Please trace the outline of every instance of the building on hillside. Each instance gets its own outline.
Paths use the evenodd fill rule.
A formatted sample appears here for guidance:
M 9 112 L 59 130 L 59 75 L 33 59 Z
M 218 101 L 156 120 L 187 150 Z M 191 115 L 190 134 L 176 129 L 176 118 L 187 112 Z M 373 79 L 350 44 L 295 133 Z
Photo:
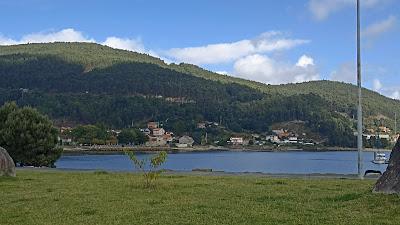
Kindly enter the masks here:
M 148 122 L 147 127 L 152 130 L 153 129 L 155 129 L 159 127 L 159 123 L 157 122 Z
M 192 147 L 194 143 L 194 141 L 192 137 L 188 136 L 183 136 L 178 139 L 178 143 L 175 145 L 178 147 Z
M 70 127 L 61 127 L 60 130 L 60 134 L 63 134 L 68 133 L 72 131 L 72 128 Z
M 279 135 L 285 133 L 286 131 L 282 129 L 275 129 L 277 130 L 272 130 L 272 134 L 273 133 L 277 135 Z
M 111 129 L 113 130 L 107 130 L 107 134 L 108 133 L 114 136 L 118 136 L 121 132 L 121 130 L 117 130 Z
M 298 143 L 298 138 L 296 136 L 292 136 L 288 138 L 288 142 L 291 143 L 296 144 L 294 143 Z
M 279 133 L 278 135 L 279 139 L 283 140 L 284 139 L 288 139 L 290 137 L 290 133 L 288 132 L 282 132 L 284 133 Z
M 149 136 L 149 140 L 145 143 L 146 146 L 151 147 L 162 147 L 167 146 L 167 141 L 162 137 L 164 136 Z
M 379 138 L 382 139 L 389 140 L 390 142 L 390 135 L 386 134 L 382 135 L 379 135 Z
M 371 138 L 375 138 L 378 137 L 374 134 L 363 134 L 363 138 L 364 136 L 366 140 L 371 140 Z M 382 139 L 390 140 L 390 135 L 386 134 L 381 134 L 380 133 L 379 138 Z
M 364 136 L 366 140 L 370 140 L 372 138 L 370 137 L 375 137 L 375 134 L 363 134 L 363 138 Z M 356 134 L 355 136 L 357 136 Z
M 386 133 L 390 133 L 391 130 L 387 127 L 383 126 L 380 126 L 379 129 L 380 132 Z
M 171 144 L 172 143 L 174 139 L 171 133 L 167 132 L 163 135 L 163 139 L 168 143 L 166 144 Z
M 154 128 L 152 131 L 153 136 L 163 136 L 165 134 L 165 130 L 162 128 Z
M 233 145 L 243 145 L 244 143 L 243 137 L 231 137 L 230 139 L 230 143 Z
M 280 141 L 279 137 L 276 135 L 267 135 L 266 137 L 266 141 L 269 141 L 273 143 L 279 143 Z
M 71 145 L 73 141 L 72 140 L 71 138 L 63 136 L 59 136 L 58 139 L 59 144 L 62 145 Z
M 197 124 L 197 128 L 200 129 L 205 129 L 206 127 L 206 123 L 202 122 L 198 123 Z
M 150 135 L 151 134 L 151 130 L 148 128 L 144 128 L 146 129 L 140 129 L 140 131 L 146 135 Z

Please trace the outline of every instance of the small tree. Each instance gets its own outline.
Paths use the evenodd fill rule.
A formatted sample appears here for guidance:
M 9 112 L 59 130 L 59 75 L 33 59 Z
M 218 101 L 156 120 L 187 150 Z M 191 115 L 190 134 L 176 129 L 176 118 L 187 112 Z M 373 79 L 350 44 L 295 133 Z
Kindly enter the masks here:
M 136 132 L 132 129 L 125 129 L 120 132 L 122 133 L 119 133 L 117 138 L 120 145 L 121 144 L 134 144 L 136 140 Z
M 15 103 L 8 103 L 0 108 L 0 146 L 5 147 L 13 159 L 15 163 L 19 163 L 23 165 L 40 166 L 53 166 L 55 162 L 61 155 L 62 149 L 56 148 L 57 140 L 57 131 L 53 126 L 52 122 L 45 116 L 41 114 L 36 110 L 30 107 L 18 108 Z
M 166 161 L 167 157 L 167 152 L 163 151 L 151 157 L 149 157 L 142 159 L 138 159 L 135 154 L 134 152 L 126 152 L 126 155 L 128 155 L 130 159 L 133 163 L 136 169 L 137 169 L 144 174 L 143 175 L 145 182 L 145 187 L 148 188 L 153 187 L 154 183 L 159 176 L 162 172 L 162 170 L 158 170 L 159 167 Z
M 148 136 L 143 133 L 139 131 L 136 131 L 136 135 L 135 144 L 136 144 L 140 145 L 145 143 L 149 140 Z

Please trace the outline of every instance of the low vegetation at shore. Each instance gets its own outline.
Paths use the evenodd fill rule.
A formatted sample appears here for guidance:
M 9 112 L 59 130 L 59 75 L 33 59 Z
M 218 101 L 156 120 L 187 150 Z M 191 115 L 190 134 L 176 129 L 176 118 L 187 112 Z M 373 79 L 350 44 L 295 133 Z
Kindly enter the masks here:
M 143 177 L 139 174 L 96 172 L 23 171 L 18 171 L 18 178 L 0 178 L 0 224 L 319 224 L 399 224 L 400 197 L 396 195 L 378 195 L 370 193 L 374 180 L 306 179 L 283 179 L 248 176 L 200 176 L 162 175 L 154 189 L 143 188 Z

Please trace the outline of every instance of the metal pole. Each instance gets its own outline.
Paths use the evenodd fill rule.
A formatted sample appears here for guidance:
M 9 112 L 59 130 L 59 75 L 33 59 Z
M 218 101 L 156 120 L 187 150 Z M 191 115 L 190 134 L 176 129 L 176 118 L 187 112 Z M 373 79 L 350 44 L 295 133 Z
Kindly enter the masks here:
M 358 135 L 357 139 L 358 157 L 358 177 L 363 180 L 362 168 L 363 170 L 362 159 L 362 155 L 363 143 L 362 136 L 363 138 L 362 111 L 362 97 L 361 76 L 361 61 L 360 40 L 360 0 L 357 0 L 357 74 L 358 96 L 358 100 L 357 121 L 357 127 Z
M 397 135 L 397 112 L 395 112 L 395 123 L 394 127 L 395 131 L 395 135 Z

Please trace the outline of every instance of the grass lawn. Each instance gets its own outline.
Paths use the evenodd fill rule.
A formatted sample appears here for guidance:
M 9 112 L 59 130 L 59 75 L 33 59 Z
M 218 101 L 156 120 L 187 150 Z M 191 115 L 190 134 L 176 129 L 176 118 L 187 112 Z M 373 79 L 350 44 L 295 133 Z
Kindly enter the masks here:
M 284 179 L 253 177 L 232 177 L 163 175 L 158 181 L 158 186 L 153 190 L 144 189 L 142 177 L 138 174 L 77 172 L 41 171 L 18 171 L 17 178 L 0 178 L 0 224 L 105 224 L 303 224 L 307 225 L 314 224 L 400 224 L 400 196 L 373 195 L 370 191 L 374 181 L 327 179 L 320 180 L 312 179 Z

